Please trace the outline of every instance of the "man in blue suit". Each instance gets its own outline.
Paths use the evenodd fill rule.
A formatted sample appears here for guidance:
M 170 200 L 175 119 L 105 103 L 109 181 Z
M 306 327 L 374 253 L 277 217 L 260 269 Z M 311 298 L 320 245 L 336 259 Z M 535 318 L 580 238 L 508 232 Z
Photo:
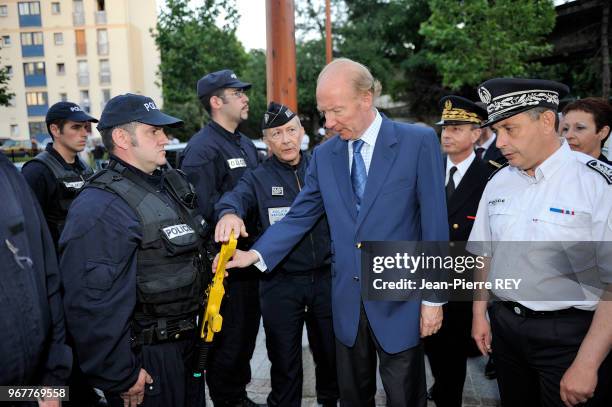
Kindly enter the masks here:
M 316 94 L 318 108 L 326 119 L 325 126 L 339 134 L 315 149 L 302 190 L 284 219 L 270 227 L 248 252 L 237 251 L 228 268 L 256 264 L 260 270 L 272 270 L 313 226 L 323 213 L 327 214 L 332 240 L 332 307 L 336 346 L 341 405 L 346 406 L 374 406 L 376 355 L 380 360 L 380 371 L 389 406 L 426 406 L 424 357 L 420 339 L 438 331 L 442 322 L 441 303 L 413 301 L 366 301 L 361 298 L 361 241 L 446 241 L 448 237 L 442 158 L 436 134 L 428 128 L 394 122 L 380 115 L 374 106 L 374 99 L 380 92 L 380 85 L 365 66 L 347 59 L 338 59 L 326 66 L 319 75 Z M 219 241 L 227 241 L 230 231 L 246 236 L 244 225 L 238 223 L 217 228 L 215 238 Z

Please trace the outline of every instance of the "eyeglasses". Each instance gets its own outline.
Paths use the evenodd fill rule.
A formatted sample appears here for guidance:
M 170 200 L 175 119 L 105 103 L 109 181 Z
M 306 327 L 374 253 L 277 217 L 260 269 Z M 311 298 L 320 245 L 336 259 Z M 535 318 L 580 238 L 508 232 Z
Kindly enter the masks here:
M 238 99 L 242 98 L 246 96 L 246 93 L 244 89 L 232 89 L 234 90 L 229 90 L 228 92 L 221 96 L 219 97 L 223 98 L 225 96 L 230 96 L 230 95 Z

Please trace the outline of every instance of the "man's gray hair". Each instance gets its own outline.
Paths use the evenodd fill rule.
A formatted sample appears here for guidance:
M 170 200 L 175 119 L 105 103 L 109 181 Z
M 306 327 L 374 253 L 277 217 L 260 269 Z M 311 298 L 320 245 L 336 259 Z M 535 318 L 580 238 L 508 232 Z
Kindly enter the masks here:
M 134 121 L 130 122 L 105 129 L 100 130 L 101 137 L 104 145 L 108 152 L 111 153 L 115 150 L 115 145 L 112 138 L 112 134 L 115 129 L 122 129 L 130 134 L 131 142 L 133 146 L 137 146 L 137 141 L 135 135 L 136 127 L 141 123 Z

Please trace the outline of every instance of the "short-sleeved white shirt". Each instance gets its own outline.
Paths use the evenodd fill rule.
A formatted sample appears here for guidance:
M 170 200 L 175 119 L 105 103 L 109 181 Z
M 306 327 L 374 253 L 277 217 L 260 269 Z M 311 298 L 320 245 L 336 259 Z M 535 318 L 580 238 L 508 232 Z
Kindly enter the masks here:
M 469 248 L 474 254 L 491 256 L 491 250 L 495 247 L 512 247 L 507 242 L 558 242 L 554 244 L 517 243 L 514 250 L 493 251 L 489 280 L 500 278 L 523 278 L 520 290 L 492 290 L 495 295 L 504 300 L 516 301 L 533 310 L 554 310 L 572 307 L 588 310 L 595 310 L 600 293 L 596 289 L 612 282 L 612 263 L 607 244 L 583 242 L 612 242 L 612 168 L 582 153 L 571 151 L 567 143 L 562 141 L 561 147 L 537 168 L 533 177 L 515 167 L 507 166 L 498 171 L 489 181 L 481 198 L 475 222 L 471 232 Z M 558 270 L 550 271 L 555 268 L 566 267 L 569 278 L 559 278 Z M 556 266 L 551 267 L 544 261 L 532 261 L 535 259 L 547 259 Z M 568 255 L 568 247 L 572 248 L 572 255 Z M 475 242 L 491 242 L 491 244 L 479 244 Z M 590 289 L 585 290 L 585 281 Z M 548 252 L 541 249 L 546 245 Z

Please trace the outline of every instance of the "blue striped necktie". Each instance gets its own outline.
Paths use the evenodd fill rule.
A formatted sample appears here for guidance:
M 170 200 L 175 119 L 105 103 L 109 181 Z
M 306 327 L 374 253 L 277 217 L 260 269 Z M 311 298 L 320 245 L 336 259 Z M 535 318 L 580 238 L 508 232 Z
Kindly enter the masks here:
M 353 141 L 353 157 L 351 171 L 351 180 L 353 191 L 356 197 L 357 209 L 359 212 L 367 179 L 367 174 L 365 164 L 361 152 L 361 148 L 363 147 L 364 141 L 360 139 Z

